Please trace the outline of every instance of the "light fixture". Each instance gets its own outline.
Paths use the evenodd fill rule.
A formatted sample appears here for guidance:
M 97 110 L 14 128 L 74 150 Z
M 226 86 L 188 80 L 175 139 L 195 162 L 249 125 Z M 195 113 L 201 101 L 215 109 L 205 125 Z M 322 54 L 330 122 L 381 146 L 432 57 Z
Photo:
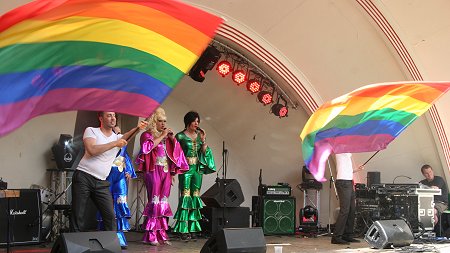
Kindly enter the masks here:
M 238 85 L 242 84 L 243 83 L 247 80 L 247 75 L 245 71 L 243 70 L 237 70 L 233 72 L 232 77 L 233 81 Z
M 280 103 L 280 98 L 281 100 L 285 100 L 282 96 L 278 96 L 277 103 L 272 106 L 271 108 L 271 112 L 275 115 L 281 118 L 283 117 L 287 117 L 288 111 L 287 104 L 286 100 L 284 105 Z
M 221 76 L 224 77 L 230 73 L 233 69 L 231 63 L 226 60 L 223 60 L 217 64 L 216 69 Z
M 202 54 L 194 65 L 189 72 L 189 76 L 194 80 L 198 82 L 203 82 L 205 79 L 205 75 L 208 70 L 211 70 L 218 61 L 220 59 L 221 55 L 220 51 L 218 49 L 211 45 L 209 45 Z
M 263 105 L 267 105 L 273 102 L 273 96 L 271 92 L 267 91 L 263 91 L 259 92 L 257 98 L 258 96 L 259 103 L 260 101 Z
M 252 93 L 250 94 L 259 93 L 257 92 L 261 91 L 262 86 L 260 81 L 256 78 L 253 78 L 248 81 L 246 86 L 248 91 Z

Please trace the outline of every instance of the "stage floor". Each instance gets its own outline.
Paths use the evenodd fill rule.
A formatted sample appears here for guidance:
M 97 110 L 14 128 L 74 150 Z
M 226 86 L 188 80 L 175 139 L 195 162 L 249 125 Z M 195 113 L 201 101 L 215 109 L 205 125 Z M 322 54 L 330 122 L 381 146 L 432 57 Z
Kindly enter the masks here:
M 436 242 L 432 242 L 421 244 L 413 244 L 407 247 L 394 249 L 371 249 L 368 243 L 361 239 L 361 243 L 353 243 L 349 245 L 335 245 L 330 243 L 331 238 L 328 236 L 321 236 L 308 238 L 298 235 L 290 236 L 265 236 L 267 248 L 267 253 L 275 253 L 274 246 L 279 245 L 283 246 L 282 253 L 297 253 L 314 252 L 319 253 L 324 252 L 332 252 L 347 253 L 356 252 L 360 253 L 365 252 L 415 252 L 450 252 L 450 243 Z M 184 242 L 175 237 L 171 239 L 172 245 L 156 246 L 146 245 L 141 242 L 142 233 L 138 232 L 129 232 L 126 234 L 129 244 L 128 248 L 123 250 L 122 253 L 142 253 L 147 252 L 170 253 L 178 253 L 199 252 L 208 239 L 199 239 L 195 241 Z M 22 246 L 15 246 L 10 249 L 10 253 L 48 253 L 51 251 L 52 243 L 47 244 Z M 6 248 L 1 248 L 0 252 L 6 252 Z

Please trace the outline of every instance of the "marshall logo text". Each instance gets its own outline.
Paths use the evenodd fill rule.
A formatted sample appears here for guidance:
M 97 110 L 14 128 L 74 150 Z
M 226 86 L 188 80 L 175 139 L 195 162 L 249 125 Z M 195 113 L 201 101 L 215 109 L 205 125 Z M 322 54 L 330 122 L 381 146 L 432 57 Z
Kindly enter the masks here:
M 27 211 L 28 210 L 18 210 L 10 209 L 10 215 L 26 215 Z

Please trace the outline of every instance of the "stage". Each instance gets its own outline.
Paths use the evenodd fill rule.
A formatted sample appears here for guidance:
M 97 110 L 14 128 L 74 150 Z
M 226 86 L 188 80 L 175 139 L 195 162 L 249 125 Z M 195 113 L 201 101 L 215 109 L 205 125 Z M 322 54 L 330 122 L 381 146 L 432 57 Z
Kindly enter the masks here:
M 413 244 L 407 247 L 392 249 L 371 249 L 369 245 L 362 238 L 360 243 L 353 243 L 349 245 L 338 245 L 330 244 L 330 236 L 321 236 L 308 238 L 298 235 L 290 236 L 265 236 L 267 248 L 267 253 L 275 253 L 274 247 L 281 244 L 283 253 L 328 252 L 343 252 L 347 253 L 354 252 L 406 252 L 450 252 L 450 243 L 446 242 L 431 242 L 419 244 Z M 184 253 L 199 252 L 208 239 L 199 239 L 195 241 L 184 242 L 175 237 L 171 239 L 172 245 L 156 246 L 145 245 L 140 240 L 142 236 L 142 232 L 129 232 L 126 234 L 129 244 L 127 249 L 122 250 L 123 253 L 127 252 L 134 253 L 154 252 L 165 253 Z M 11 248 L 10 253 L 49 253 L 52 247 L 52 243 L 46 244 L 22 246 L 15 246 Z M 6 252 L 6 248 L 1 248 L 0 252 Z

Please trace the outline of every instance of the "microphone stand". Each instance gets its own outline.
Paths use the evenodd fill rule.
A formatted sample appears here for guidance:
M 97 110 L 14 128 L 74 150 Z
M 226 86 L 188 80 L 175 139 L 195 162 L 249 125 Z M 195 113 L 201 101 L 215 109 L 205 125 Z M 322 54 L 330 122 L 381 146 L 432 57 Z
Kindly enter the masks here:
M 225 142 L 223 141 L 222 160 L 222 201 L 223 205 L 222 216 L 222 229 L 225 228 L 228 222 L 226 218 L 226 201 L 225 197 L 226 183 L 227 163 L 227 159 L 228 151 L 229 150 L 225 149 Z
M 329 210 L 328 217 L 328 234 L 330 237 L 332 233 L 331 230 L 331 197 L 332 185 L 334 188 L 334 190 L 337 201 L 339 199 L 337 193 L 337 191 L 335 183 L 335 179 L 334 179 L 330 164 L 329 159 L 327 161 L 330 174 L 329 193 L 329 205 L 328 212 Z

